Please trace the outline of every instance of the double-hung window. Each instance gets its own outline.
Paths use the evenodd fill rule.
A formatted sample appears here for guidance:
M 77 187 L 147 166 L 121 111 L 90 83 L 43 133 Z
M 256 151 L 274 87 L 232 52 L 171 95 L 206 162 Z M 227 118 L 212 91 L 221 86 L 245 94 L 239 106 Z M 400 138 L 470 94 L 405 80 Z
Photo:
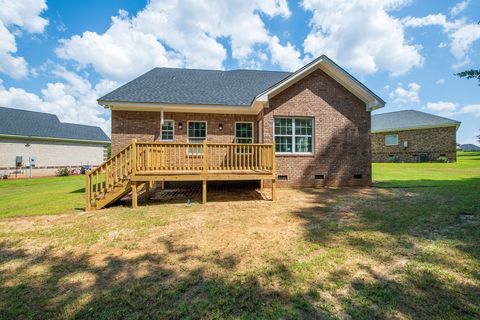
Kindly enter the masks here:
M 188 142 L 191 143 L 204 143 L 202 142 L 206 139 L 207 133 L 206 135 L 207 129 L 207 123 L 203 121 L 195 122 L 191 121 L 193 122 L 188 122 Z
M 204 121 L 199 121 L 197 122 L 193 121 L 188 123 L 188 130 L 187 135 L 188 139 L 188 143 L 203 143 L 207 136 L 207 123 Z M 204 151 L 197 146 L 193 146 L 188 148 L 188 154 L 194 156 L 202 155 Z
M 172 120 L 164 120 L 164 122 L 161 126 L 161 140 L 164 141 L 173 141 L 174 139 L 174 121 Z
M 396 134 L 392 134 L 390 135 L 386 135 L 385 138 L 385 145 L 388 146 L 393 146 L 398 145 L 398 135 Z
M 249 144 L 253 143 L 253 123 L 251 122 L 236 122 L 235 125 L 235 141 L 236 143 L 245 144 Z
M 274 118 L 274 131 L 276 147 L 276 153 L 288 153 L 309 154 L 313 153 L 313 118 Z

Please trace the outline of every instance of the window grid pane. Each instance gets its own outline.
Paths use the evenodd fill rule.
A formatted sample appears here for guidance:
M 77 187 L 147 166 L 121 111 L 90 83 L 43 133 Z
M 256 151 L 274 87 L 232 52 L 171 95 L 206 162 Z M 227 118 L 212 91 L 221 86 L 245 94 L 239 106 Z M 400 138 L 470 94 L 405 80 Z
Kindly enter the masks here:
M 164 123 L 161 127 L 161 140 L 174 140 L 174 128 L 173 121 L 167 120 L 168 121 L 164 121 Z
M 286 152 L 290 153 L 293 151 L 292 146 L 292 137 L 276 136 L 275 139 L 276 147 L 276 151 L 279 152 Z
M 253 127 L 252 123 L 236 123 L 235 134 L 236 139 L 237 143 L 253 143 Z M 242 141 L 244 142 L 239 142 Z
M 313 153 L 313 119 L 305 118 L 275 118 L 274 121 L 275 128 L 274 128 L 276 148 L 276 152 L 283 153 Z
M 288 118 L 275 118 L 275 135 L 292 135 L 292 119 Z
M 194 143 L 202 142 L 206 137 L 206 123 L 204 122 L 189 122 L 188 127 L 188 131 L 189 143 L 191 139 Z

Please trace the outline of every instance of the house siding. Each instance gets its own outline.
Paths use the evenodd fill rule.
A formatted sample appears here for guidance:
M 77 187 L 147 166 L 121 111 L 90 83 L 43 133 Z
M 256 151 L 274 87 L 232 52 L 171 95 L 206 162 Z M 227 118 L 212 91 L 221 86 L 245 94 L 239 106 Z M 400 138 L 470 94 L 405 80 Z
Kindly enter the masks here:
M 79 167 L 83 165 L 99 166 L 106 158 L 107 145 L 89 143 L 31 140 L 27 139 L 0 139 L 0 170 L 6 170 L 13 174 L 15 170 L 15 162 L 16 156 L 22 156 L 24 167 L 28 162 L 30 157 L 36 158 L 36 164 L 32 171 L 32 176 L 38 176 L 55 175 L 58 169 L 64 167 Z M 29 171 L 24 168 L 17 172 L 17 176 L 29 175 Z
M 207 121 L 207 141 L 212 142 L 233 143 L 235 136 L 235 122 L 245 121 L 253 123 L 254 131 L 254 142 L 258 140 L 257 115 L 214 114 L 200 113 L 178 113 L 164 112 L 164 120 L 174 120 L 174 142 L 187 142 L 188 121 Z M 112 110 L 112 155 L 114 155 L 127 145 L 131 143 L 132 139 L 136 139 L 141 142 L 147 142 L 160 141 L 160 112 L 148 112 L 124 111 Z M 223 126 L 223 130 L 218 129 L 220 122 Z M 183 128 L 179 129 L 179 122 L 182 122 Z
M 426 129 L 422 129 L 376 133 L 371 133 L 372 147 L 372 158 L 373 162 L 388 162 L 391 156 L 395 156 L 399 162 L 419 162 L 424 156 L 426 161 L 435 161 L 441 156 L 446 156 L 449 161 L 456 161 L 456 126 L 451 127 L 445 127 Z M 398 134 L 398 145 L 390 146 L 385 146 L 385 135 Z M 408 141 L 408 147 L 404 148 L 404 141 Z
M 355 96 L 321 70 L 317 70 L 285 90 L 270 100 L 269 108 L 264 110 L 263 125 L 264 142 L 269 143 L 274 141 L 274 117 L 309 117 L 314 119 L 314 150 L 313 155 L 276 155 L 276 161 L 277 175 L 287 176 L 287 181 L 278 181 L 278 185 L 292 187 L 325 185 L 326 186 L 371 185 L 371 161 L 370 138 L 369 134 L 371 118 L 370 112 L 366 111 L 366 105 Z M 324 180 L 316 180 L 314 175 L 324 175 Z M 353 179 L 356 174 L 362 175 L 362 179 Z

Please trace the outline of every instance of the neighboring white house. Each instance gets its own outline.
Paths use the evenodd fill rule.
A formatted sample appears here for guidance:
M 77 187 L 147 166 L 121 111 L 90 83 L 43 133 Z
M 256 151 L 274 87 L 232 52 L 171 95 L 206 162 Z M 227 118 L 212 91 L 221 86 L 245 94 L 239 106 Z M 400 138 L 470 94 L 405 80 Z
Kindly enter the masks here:
M 37 176 L 55 175 L 59 168 L 68 167 L 79 167 L 83 165 L 97 166 L 105 160 L 107 155 L 107 147 L 110 143 L 108 136 L 98 127 L 60 122 L 56 115 L 39 112 L 0 107 L 0 175 L 6 171 L 12 176 Z

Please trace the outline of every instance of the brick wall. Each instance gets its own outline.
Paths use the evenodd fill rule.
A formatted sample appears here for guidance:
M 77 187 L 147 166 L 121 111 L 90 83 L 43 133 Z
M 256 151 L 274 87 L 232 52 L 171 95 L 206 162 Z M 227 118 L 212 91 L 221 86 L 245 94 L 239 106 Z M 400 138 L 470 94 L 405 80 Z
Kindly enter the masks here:
M 456 126 L 450 127 L 400 131 L 385 133 L 372 133 L 372 158 L 374 162 L 385 162 L 389 161 L 389 156 L 396 156 L 400 162 L 419 162 L 421 157 L 427 157 L 429 161 L 435 161 L 439 157 L 444 155 L 451 161 L 456 161 Z M 385 136 L 389 134 L 398 134 L 398 145 L 394 146 L 385 146 Z M 408 141 L 408 147 L 404 148 L 404 141 Z
M 207 141 L 230 143 L 234 142 L 235 132 L 235 122 L 240 121 L 246 121 L 253 122 L 254 128 L 254 137 L 256 142 L 257 136 L 257 115 L 234 115 L 218 114 L 196 113 L 172 113 L 164 112 L 164 120 L 174 120 L 174 142 L 187 142 L 187 137 L 188 121 L 207 121 Z M 112 110 L 112 155 L 116 154 L 120 150 L 131 142 L 133 138 L 143 142 L 160 141 L 160 112 L 144 112 L 120 111 Z M 223 124 L 223 130 L 219 129 L 219 123 Z M 183 128 L 179 129 L 180 121 Z
M 314 154 L 309 156 L 297 155 L 277 155 L 277 175 L 287 175 L 288 181 L 278 181 L 279 186 L 311 186 L 320 185 L 333 186 L 356 185 L 371 185 L 371 158 L 369 129 L 370 131 L 370 112 L 366 112 L 366 104 L 360 100 L 319 69 L 279 94 L 270 101 L 268 109 L 264 111 L 263 127 L 264 142 L 273 142 L 273 123 L 274 117 L 289 116 L 310 117 L 314 119 Z M 325 179 L 315 179 L 315 175 L 323 175 Z M 354 179 L 354 175 L 362 175 L 361 179 Z

